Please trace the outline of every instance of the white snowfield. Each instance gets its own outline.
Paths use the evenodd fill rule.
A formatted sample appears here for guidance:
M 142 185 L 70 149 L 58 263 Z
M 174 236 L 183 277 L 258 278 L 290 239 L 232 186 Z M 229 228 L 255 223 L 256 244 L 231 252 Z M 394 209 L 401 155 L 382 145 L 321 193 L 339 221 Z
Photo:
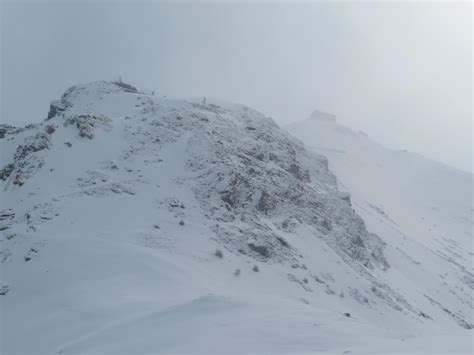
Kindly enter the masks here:
M 318 153 L 307 150 L 301 142 L 279 128 L 273 120 L 245 106 L 209 100 L 205 103 L 147 95 L 124 83 L 99 82 L 71 87 L 52 107 L 46 121 L 20 129 L 0 124 L 0 249 L 1 354 L 219 354 L 412 353 L 472 353 L 472 293 L 474 286 L 472 263 L 472 176 L 410 154 L 386 150 L 363 136 L 337 125 L 332 116 L 304 121 L 287 128 Z

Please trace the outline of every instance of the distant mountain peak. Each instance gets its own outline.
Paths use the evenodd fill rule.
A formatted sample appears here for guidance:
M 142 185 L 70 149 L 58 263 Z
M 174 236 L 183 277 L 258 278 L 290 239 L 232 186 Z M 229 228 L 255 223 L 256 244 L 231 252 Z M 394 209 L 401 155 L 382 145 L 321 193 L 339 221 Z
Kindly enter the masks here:
M 333 114 L 332 114 L 317 110 L 315 110 L 310 114 L 309 118 L 312 120 L 324 121 L 329 122 L 336 122 L 336 116 Z

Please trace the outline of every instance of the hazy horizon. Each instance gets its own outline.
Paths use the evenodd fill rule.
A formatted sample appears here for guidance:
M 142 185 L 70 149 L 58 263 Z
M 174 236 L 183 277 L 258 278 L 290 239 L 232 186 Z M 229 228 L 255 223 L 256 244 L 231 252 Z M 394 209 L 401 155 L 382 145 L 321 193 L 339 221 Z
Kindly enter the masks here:
M 2 122 L 17 125 L 38 122 L 46 117 L 50 101 L 57 99 L 71 84 L 116 79 L 120 74 L 124 81 L 171 96 L 208 96 L 246 104 L 271 116 L 280 124 L 303 120 L 315 109 L 335 114 L 341 123 L 365 132 L 373 139 L 391 148 L 409 150 L 472 173 L 472 3 L 412 3 L 308 2 L 271 4 L 262 2 L 185 2 L 181 3 L 155 2 L 116 3 L 111 7 L 110 2 L 4 1 L 2 5 L 1 108 Z

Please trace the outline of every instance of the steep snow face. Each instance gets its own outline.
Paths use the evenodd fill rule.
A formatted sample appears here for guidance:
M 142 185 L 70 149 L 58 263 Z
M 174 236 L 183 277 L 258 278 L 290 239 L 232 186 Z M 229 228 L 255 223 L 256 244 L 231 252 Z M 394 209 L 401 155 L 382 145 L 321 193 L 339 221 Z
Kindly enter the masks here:
M 0 214 L 2 282 L 0 289 L 2 308 L 2 350 L 6 353 L 115 353 L 226 352 L 227 347 L 239 352 L 282 352 L 368 350 L 360 338 L 381 340 L 369 348 L 383 350 L 387 344 L 396 352 L 419 345 L 420 326 L 425 327 L 426 336 L 438 335 L 438 326 L 448 315 L 435 304 L 440 299 L 430 294 L 431 301 L 416 293 L 404 294 L 393 270 L 384 243 L 377 235 L 368 232 L 364 222 L 352 208 L 349 194 L 339 191 L 337 179 L 328 169 L 325 157 L 306 151 L 302 144 L 278 128 L 272 120 L 245 106 L 213 101 L 207 104 L 148 95 L 129 85 L 99 82 L 69 88 L 58 101 L 53 102 L 45 122 L 20 129 L 1 126 Z M 458 340 L 445 351 L 464 350 L 469 346 L 463 334 L 453 330 L 454 324 L 444 325 Z M 437 349 L 437 343 L 429 343 L 423 349 Z
M 473 256 L 473 195 L 474 179 L 472 175 L 435 162 L 405 151 L 390 150 L 372 141 L 363 132 L 357 132 L 340 125 L 334 120 L 320 120 L 312 116 L 307 120 L 289 125 L 285 128 L 314 151 L 327 156 L 330 162 L 330 169 L 336 173 L 341 188 L 350 192 L 354 208 L 367 224 L 369 231 L 376 233 L 387 243 L 386 252 L 388 262 L 392 267 L 390 272 L 408 299 L 412 298 L 409 292 L 417 292 L 461 326 L 467 328 L 472 327 L 473 316 L 472 293 L 474 289 Z

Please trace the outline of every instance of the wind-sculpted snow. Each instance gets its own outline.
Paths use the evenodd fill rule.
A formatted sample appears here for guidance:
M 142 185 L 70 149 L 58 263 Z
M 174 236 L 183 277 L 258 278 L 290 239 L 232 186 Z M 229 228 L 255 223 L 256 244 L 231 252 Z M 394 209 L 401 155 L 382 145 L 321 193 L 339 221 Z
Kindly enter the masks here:
M 23 128 L 0 127 L 2 158 L 0 169 L 0 262 L 5 275 L 0 284 L 0 295 L 5 306 L 5 353 L 92 353 L 122 350 L 138 353 L 167 353 L 180 352 L 223 353 L 221 346 L 233 343 L 237 352 L 291 352 L 360 349 L 359 335 L 370 339 L 375 335 L 399 347 L 422 326 L 434 324 L 439 312 L 465 319 L 450 308 L 443 310 L 436 298 L 407 296 L 386 252 L 386 242 L 367 230 L 364 220 L 355 212 L 350 193 L 338 189 L 338 182 L 325 157 L 307 150 L 302 143 L 280 129 L 271 118 L 245 106 L 212 100 L 181 100 L 149 95 L 125 83 L 100 82 L 70 87 L 51 107 L 45 122 Z M 205 329 L 210 338 L 196 336 L 201 320 L 213 320 Z M 372 205 L 378 216 L 386 216 L 382 208 Z M 188 324 L 178 335 L 178 324 Z M 50 339 L 41 335 L 47 332 L 56 335 Z M 324 116 L 322 121 L 332 122 L 334 117 Z M 25 343 L 22 333 L 27 332 L 30 341 Z M 266 329 L 265 340 L 258 329 Z

